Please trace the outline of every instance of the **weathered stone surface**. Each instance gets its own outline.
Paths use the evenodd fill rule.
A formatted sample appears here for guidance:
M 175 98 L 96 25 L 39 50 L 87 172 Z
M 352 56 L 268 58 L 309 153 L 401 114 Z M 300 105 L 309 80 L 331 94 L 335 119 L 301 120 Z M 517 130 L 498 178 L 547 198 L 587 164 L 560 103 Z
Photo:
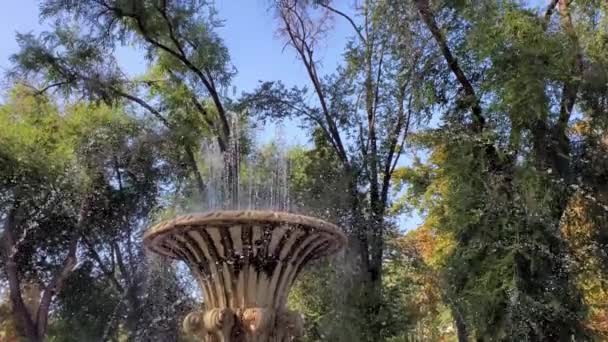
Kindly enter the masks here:
M 186 262 L 195 276 L 204 294 L 203 310 L 189 314 L 184 321 L 184 330 L 207 341 L 291 341 L 301 334 L 303 324 L 300 315 L 286 309 L 287 294 L 296 277 L 308 262 L 336 252 L 346 244 L 346 238 L 335 225 L 315 218 L 287 213 L 267 211 L 216 211 L 208 213 L 180 216 L 152 227 L 144 236 L 144 244 L 154 252 Z

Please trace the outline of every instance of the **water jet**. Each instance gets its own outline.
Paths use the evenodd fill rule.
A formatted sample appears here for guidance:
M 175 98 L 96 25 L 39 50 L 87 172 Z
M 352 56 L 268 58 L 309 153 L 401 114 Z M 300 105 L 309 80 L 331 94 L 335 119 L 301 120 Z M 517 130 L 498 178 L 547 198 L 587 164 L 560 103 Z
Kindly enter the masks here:
M 242 211 L 223 210 L 181 216 L 156 224 L 144 234 L 144 244 L 150 250 L 161 255 L 183 261 L 188 265 L 204 295 L 204 302 L 201 309 L 187 315 L 183 323 L 185 331 L 198 337 L 203 341 L 259 341 L 292 341 L 302 333 L 302 321 L 299 314 L 286 308 L 288 291 L 298 275 L 309 262 L 334 253 L 343 248 L 347 241 L 346 237 L 335 225 L 316 218 L 283 212 L 250 210 Z

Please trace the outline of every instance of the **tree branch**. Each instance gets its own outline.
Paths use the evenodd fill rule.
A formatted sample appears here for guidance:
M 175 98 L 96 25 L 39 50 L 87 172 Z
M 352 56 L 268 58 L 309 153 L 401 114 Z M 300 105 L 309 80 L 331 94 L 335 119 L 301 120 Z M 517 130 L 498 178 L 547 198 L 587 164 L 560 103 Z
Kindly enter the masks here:
M 356 24 L 352 18 L 343 12 L 329 5 L 329 2 L 325 4 L 325 1 L 319 1 L 318 3 L 320 6 L 325 8 L 332 12 L 341 16 L 347 20 L 351 25 L 354 29 L 358 36 L 361 40 L 363 44 L 366 44 L 366 40 L 362 33 L 361 34 L 361 30 Z
M 569 75 L 569 79 L 565 81 L 562 90 L 562 97 L 560 101 L 560 111 L 559 116 L 552 133 L 556 144 L 555 159 L 556 167 L 561 176 L 565 179 L 570 179 L 570 155 L 569 157 L 570 144 L 566 130 L 574 108 L 577 99 L 580 86 L 579 78 L 583 71 L 583 58 L 578 37 L 573 24 L 569 6 L 572 0 L 559 0 L 557 5 L 561 18 L 562 26 L 568 37 L 574 54 L 571 71 Z
M 173 30 L 172 25 L 166 16 L 164 16 L 168 28 L 170 32 L 170 37 L 178 49 L 177 52 L 158 41 L 153 39 L 149 35 L 141 18 L 135 14 L 129 16 L 135 20 L 143 36 L 144 40 L 156 47 L 167 52 L 180 60 L 185 66 L 196 74 L 203 84 L 211 96 L 213 101 L 216 106 L 222 125 L 224 135 L 223 139 L 228 142 L 230 135 L 230 128 L 224 107 L 223 106 L 216 89 L 206 77 L 203 71 L 194 65 L 187 57 L 178 41 L 173 35 Z
M 228 141 L 230 136 L 230 126 L 227 118 L 226 113 L 216 89 L 207 78 L 201 69 L 188 59 L 181 45 L 175 36 L 173 26 L 165 10 L 155 6 L 163 18 L 169 31 L 169 37 L 176 46 L 177 51 L 159 41 L 151 36 L 141 16 L 135 12 L 127 12 L 120 8 L 110 5 L 103 1 L 96 1 L 97 3 L 111 11 L 118 17 L 124 17 L 133 19 L 139 30 L 143 39 L 154 47 L 166 52 L 178 59 L 180 61 L 199 78 L 211 96 L 213 101 L 216 106 L 222 124 L 223 136 L 224 141 Z
M 380 51 L 380 58 L 378 64 L 378 68 L 375 82 L 374 97 L 374 101 L 373 114 L 375 118 L 378 106 L 378 105 L 380 93 L 379 89 L 381 81 L 382 73 L 382 69 L 384 58 L 385 43 L 383 41 L 382 46 L 382 47 Z
M 132 286 L 132 281 L 123 259 L 122 254 L 122 253 L 118 244 L 114 241 L 111 242 L 111 243 L 116 256 L 116 259 L 118 267 L 123 277 L 125 278 L 127 286 L 128 287 Z
M 483 117 L 480 102 L 471 83 L 460 66 L 457 60 L 452 53 L 443 34 L 437 24 L 434 16 L 427 0 L 415 0 L 415 4 L 419 12 L 424 23 L 431 32 L 443 55 L 451 71 L 463 88 L 473 115 L 473 131 L 479 133 L 483 130 L 485 123 L 485 118 Z
M 73 233 L 70 241 L 67 255 L 60 268 L 55 274 L 50 282 L 46 287 L 42 295 L 38 309 L 36 321 L 38 336 L 44 336 L 47 330 L 49 310 L 51 302 L 55 295 L 60 292 L 66 279 L 71 273 L 76 265 L 77 260 L 76 253 L 78 245 L 78 233 Z M 83 219 L 81 217 L 76 228 L 79 229 Z
M 408 134 L 410 122 L 411 114 L 410 108 L 411 104 L 411 97 L 409 98 L 407 115 L 403 105 L 404 88 L 402 88 L 399 112 L 400 113 L 395 128 L 391 133 L 389 137 L 389 148 L 384 166 L 383 181 L 381 192 L 381 196 L 383 203 L 386 203 L 388 196 L 388 192 L 390 185 L 390 181 L 392 177 L 392 174 L 400 157 L 401 151 Z M 402 129 L 404 129 L 403 136 L 401 143 L 398 148 L 397 145 Z M 393 157 L 395 158 L 393 166 Z
M 41 89 L 36 89 L 36 95 L 41 95 L 50 89 L 64 85 L 68 84 L 70 82 L 68 81 L 62 81 L 60 82 L 53 83 L 49 85 L 48 85 Z
M 100 256 L 95 249 L 92 243 L 87 239 L 85 234 L 81 234 L 81 238 L 88 250 L 91 254 L 93 258 L 98 264 L 102 272 L 112 283 L 121 294 L 124 290 L 123 287 L 115 276 L 114 277 L 113 267 L 108 268 L 103 261 Z
M 76 265 L 77 259 L 76 253 L 78 248 L 79 236 L 84 224 L 85 220 L 88 216 L 89 206 L 89 200 L 87 198 L 81 205 L 76 225 L 71 235 L 67 254 L 62 264 L 46 287 L 42 295 L 36 316 L 36 324 L 38 336 L 43 337 L 46 333 L 48 322 L 48 317 L 51 303 L 56 294 L 59 293 L 63 286 L 64 282 L 71 273 Z
M 348 163 L 348 158 L 344 147 L 341 140 L 340 134 L 328 108 L 324 92 L 323 92 L 320 81 L 317 75 L 315 63 L 312 57 L 313 51 L 303 38 L 298 35 L 292 26 L 289 18 L 293 16 L 300 22 L 304 21 L 297 10 L 282 2 L 280 11 L 280 15 L 285 25 L 285 29 L 294 47 L 298 53 L 306 69 L 320 103 L 331 139 L 329 140 L 340 159 L 343 163 Z M 302 28 L 304 34 L 306 31 L 306 26 L 302 23 Z
M 557 124 L 557 128 L 561 131 L 565 131 L 568 122 L 575 104 L 579 88 L 580 82 L 575 79 L 582 73 L 583 65 L 583 58 L 581 53 L 579 40 L 573 24 L 569 6 L 571 0 L 558 0 L 558 8 L 561 18 L 563 27 L 570 40 L 570 42 L 574 51 L 574 58 L 572 64 L 572 71 L 571 78 L 565 82 L 562 94 L 562 99 L 560 105 L 560 115 Z
M 110 86 L 109 89 L 116 94 L 138 104 L 144 108 L 152 114 L 167 128 L 172 129 L 173 127 L 169 121 L 156 109 L 140 98 L 134 95 L 129 94 L 115 87 Z
M 118 88 L 113 87 L 110 89 L 118 95 L 137 103 L 147 110 L 160 120 L 167 128 L 172 129 L 173 127 L 169 121 L 163 117 L 161 113 L 143 100 L 133 95 L 128 94 L 118 89 Z M 204 194 L 205 188 L 205 183 L 199 170 L 194 157 L 194 153 L 189 145 L 183 144 L 188 162 L 194 173 L 199 191 L 201 195 Z M 220 144 L 220 147 L 224 146 Z
M 203 196 L 205 192 L 206 187 L 204 181 L 200 172 L 197 165 L 194 153 L 191 146 L 187 144 L 184 144 L 184 147 L 186 155 L 188 162 L 193 170 L 197 184 L 198 189 L 201 196 Z

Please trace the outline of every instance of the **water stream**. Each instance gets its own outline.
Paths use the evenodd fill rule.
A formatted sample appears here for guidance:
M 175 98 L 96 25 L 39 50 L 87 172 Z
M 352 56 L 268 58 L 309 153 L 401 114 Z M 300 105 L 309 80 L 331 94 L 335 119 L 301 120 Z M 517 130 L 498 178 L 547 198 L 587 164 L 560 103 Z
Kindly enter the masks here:
M 287 154 L 289 145 L 285 142 L 282 128 L 277 126 L 274 141 L 261 147 L 247 135 L 250 131 L 236 114 L 231 113 L 231 138 L 226 151 L 221 151 L 217 143 L 213 138 L 202 141 L 198 157 L 200 170 L 205 182 L 205 193 L 188 201 L 180 211 L 186 212 L 220 210 L 257 210 L 298 211 L 291 201 L 289 191 L 289 181 L 290 163 Z

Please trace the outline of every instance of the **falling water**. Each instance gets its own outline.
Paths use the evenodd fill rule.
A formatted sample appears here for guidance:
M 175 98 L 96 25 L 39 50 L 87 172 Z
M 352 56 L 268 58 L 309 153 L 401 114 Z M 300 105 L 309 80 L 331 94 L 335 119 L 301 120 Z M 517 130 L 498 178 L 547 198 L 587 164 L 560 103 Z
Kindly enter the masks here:
M 255 142 L 248 141 L 247 128 L 236 113 L 231 113 L 230 117 L 231 131 L 231 138 L 225 151 L 221 151 L 215 140 L 206 140 L 201 143 L 200 157 L 201 171 L 205 181 L 205 193 L 199 197 L 201 203 L 190 203 L 187 211 L 207 211 L 220 209 L 293 211 L 292 202 L 289 195 L 289 162 L 282 127 L 277 126 L 276 139 L 272 144 L 265 146 L 248 147 Z
M 178 200 L 172 211 L 172 215 L 181 213 L 202 212 L 227 209 L 248 210 L 300 211 L 292 205 L 289 194 L 289 159 L 287 155 L 287 144 L 284 139 L 282 127 L 278 126 L 275 134 L 276 138 L 270 146 L 249 146 L 254 144 L 246 134 L 251 132 L 235 113 L 230 113 L 231 138 L 226 151 L 221 151 L 216 140 L 210 139 L 202 141 L 198 158 L 199 166 L 205 185 L 204 193 L 185 200 Z M 183 290 L 188 293 L 190 299 L 201 297 L 200 289 L 195 286 L 184 286 L 197 283 L 184 263 L 177 263 L 170 266 L 177 275 Z M 166 302 L 159 303 L 149 300 L 150 312 L 157 314 L 159 320 L 164 319 Z M 170 284 L 173 280 L 171 273 L 163 273 L 151 272 L 146 278 L 152 277 L 162 284 Z M 145 285 L 151 292 L 153 283 Z

